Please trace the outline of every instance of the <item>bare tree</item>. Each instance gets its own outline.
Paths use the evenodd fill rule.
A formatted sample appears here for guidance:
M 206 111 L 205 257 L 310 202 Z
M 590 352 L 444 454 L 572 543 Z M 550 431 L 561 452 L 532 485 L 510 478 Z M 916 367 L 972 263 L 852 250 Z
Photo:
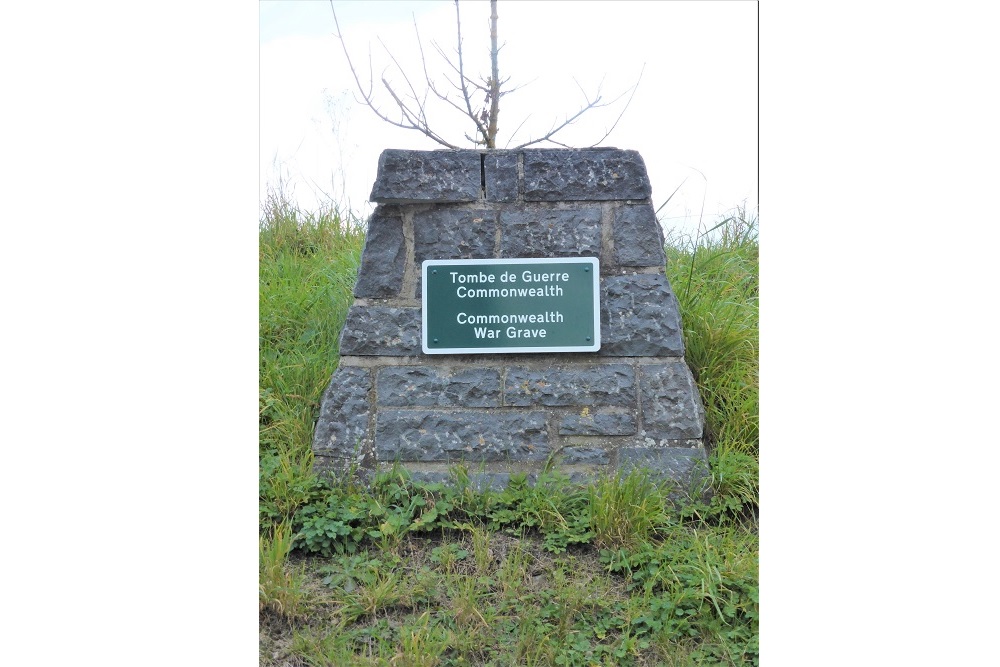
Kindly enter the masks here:
M 427 59 L 415 20 L 414 27 L 420 52 L 424 83 L 419 90 L 395 56 L 380 38 L 380 43 L 402 78 L 402 84 L 391 82 L 384 71 L 380 78 L 381 85 L 392 100 L 388 112 L 377 102 L 370 48 L 367 86 L 363 85 L 342 34 L 333 4 L 330 0 L 339 39 L 362 101 L 383 121 L 400 128 L 418 131 L 442 146 L 454 149 L 460 148 L 428 121 L 428 102 L 433 99 L 459 113 L 471 124 L 472 133 L 464 132 L 464 139 L 478 146 L 495 150 L 499 128 L 500 99 L 521 87 L 506 89 L 509 78 L 500 79 L 498 59 L 499 55 L 497 21 L 497 0 L 491 0 L 490 33 L 490 76 L 474 79 L 466 74 L 459 3 L 455 0 L 457 46 L 451 55 L 434 42 L 430 43 L 444 61 L 446 73 L 442 76 L 445 86 L 428 73 Z M 566 115 L 561 122 L 556 120 L 544 135 L 517 145 L 516 149 L 544 142 L 566 146 L 554 139 L 555 135 L 574 123 L 588 111 L 613 105 L 628 94 L 628 98 L 613 125 L 594 145 L 600 144 L 613 131 L 630 104 L 642 76 L 642 70 L 634 85 L 613 99 L 605 101 L 599 85 L 595 95 L 588 95 L 578 83 L 584 102 L 574 113 Z M 479 93 L 485 95 L 482 106 L 473 104 L 473 96 Z M 528 119 L 526 117 L 511 135 L 511 139 L 518 133 Z

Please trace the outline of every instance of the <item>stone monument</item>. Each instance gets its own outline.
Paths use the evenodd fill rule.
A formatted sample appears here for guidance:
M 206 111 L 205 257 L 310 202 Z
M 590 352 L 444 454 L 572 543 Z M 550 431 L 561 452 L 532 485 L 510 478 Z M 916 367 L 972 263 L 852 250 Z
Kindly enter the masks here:
M 698 390 L 686 364 L 678 304 L 665 275 L 664 239 L 654 211 L 645 165 L 638 152 L 611 148 L 586 149 L 457 150 L 427 151 L 387 150 L 382 153 L 370 201 L 378 204 L 370 219 L 352 304 L 340 340 L 340 362 L 324 394 L 313 443 L 315 466 L 320 474 L 370 476 L 373 471 L 399 463 L 417 479 L 448 481 L 450 466 L 464 463 L 476 483 L 501 489 L 515 472 L 527 473 L 530 481 L 549 465 L 581 482 L 641 466 L 692 491 L 708 471 L 703 437 L 704 413 Z M 448 298 L 467 281 L 481 281 L 498 290 L 502 279 L 525 286 L 536 277 L 534 293 L 550 295 L 549 310 L 537 315 L 493 315 L 493 325 L 449 352 L 432 349 L 438 338 L 424 339 L 426 299 L 437 297 L 425 271 L 441 267 Z M 587 288 L 587 266 L 595 266 L 597 306 L 595 341 L 582 342 L 589 312 L 583 314 L 579 348 L 547 348 L 541 339 L 510 342 L 511 331 L 532 331 L 531 336 L 572 337 L 578 326 L 567 324 L 580 306 L 563 301 L 563 286 Z M 464 312 L 444 317 L 455 332 L 470 334 L 489 316 L 472 316 Z M 466 289 L 457 296 L 484 295 L 460 303 L 488 303 L 487 290 Z M 516 317 L 534 324 L 507 327 Z M 491 333 L 497 340 L 474 341 Z

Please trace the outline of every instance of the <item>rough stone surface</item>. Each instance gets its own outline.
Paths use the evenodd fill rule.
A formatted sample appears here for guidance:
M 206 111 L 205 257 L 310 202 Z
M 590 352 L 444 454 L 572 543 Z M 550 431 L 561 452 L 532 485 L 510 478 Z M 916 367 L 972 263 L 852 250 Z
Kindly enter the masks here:
M 492 202 L 513 202 L 517 200 L 519 187 L 518 162 L 518 152 L 495 151 L 497 152 L 487 152 L 484 158 L 485 177 L 486 181 L 485 192 L 486 200 Z
M 636 469 L 647 469 L 654 473 L 677 481 L 684 490 L 696 495 L 701 494 L 709 476 L 709 470 L 706 451 L 702 448 L 654 447 L 622 448 L 618 453 L 618 469 L 624 473 Z
M 356 297 L 369 298 L 390 298 L 398 295 L 400 289 L 405 268 L 406 250 L 401 216 L 398 207 L 378 206 L 369 220 L 367 233 L 357 281 L 354 292 Z
M 474 491 L 481 492 L 488 488 L 495 491 L 501 491 L 507 486 L 510 480 L 510 473 L 496 472 L 470 472 L 468 476 L 469 485 Z M 454 481 L 451 474 L 444 472 L 411 471 L 410 475 L 413 480 L 426 483 L 433 483 L 448 484 Z
M 610 457 L 608 451 L 602 448 L 596 448 L 574 447 L 563 447 L 559 452 L 560 462 L 567 465 L 581 464 L 600 465 L 605 465 L 609 463 Z
M 413 356 L 421 353 L 420 335 L 421 331 L 421 317 L 419 308 L 406 307 L 376 306 L 362 307 L 355 305 L 350 308 L 340 341 L 340 355 L 358 355 Z
M 419 276 L 422 262 L 428 259 L 484 259 L 493 257 L 497 220 L 497 212 L 483 209 L 457 209 L 440 208 L 432 210 L 414 213 L 414 262 Z M 417 297 L 421 296 L 422 284 L 422 276 L 418 281 Z
M 601 250 L 601 210 L 596 207 L 582 207 L 571 209 L 513 209 L 502 211 L 500 215 L 501 233 L 500 257 L 536 258 L 541 257 L 598 257 Z
M 467 150 L 422 151 L 387 149 L 380 156 L 377 177 L 369 200 L 377 203 L 470 202 L 480 200 L 482 188 L 481 160 L 479 151 Z
M 313 448 L 316 453 L 345 460 L 353 460 L 368 440 L 368 433 L 370 410 L 369 395 L 372 385 L 371 373 L 367 369 L 348 367 L 341 367 L 336 370 L 322 397 L 321 408 L 313 440 Z
M 607 435 L 616 436 L 636 434 L 638 426 L 635 415 L 629 412 L 593 412 L 586 410 L 578 413 L 566 415 L 561 419 L 559 429 L 560 435 L 570 435 L 593 436 Z
M 504 406 L 609 406 L 632 407 L 636 406 L 635 383 L 635 373 L 633 367 L 623 364 L 607 364 L 594 366 L 536 370 L 521 366 L 514 366 L 508 370 L 504 387 Z
M 500 407 L 500 372 L 494 369 L 476 368 L 453 369 L 435 366 L 402 366 L 385 368 L 378 371 L 377 382 L 378 405 L 394 407 L 420 406 L 425 407 Z
M 619 266 L 636 267 L 663 267 L 666 261 L 662 228 L 656 218 L 652 204 L 648 203 L 620 206 L 614 211 L 613 234 L 616 261 Z
M 643 160 L 636 151 L 622 150 L 610 148 L 572 150 L 544 149 L 524 151 L 524 201 L 582 201 L 641 200 L 651 197 L 651 188 Z
M 602 344 L 599 354 L 609 356 L 683 356 L 684 350 L 678 303 L 664 275 L 636 274 L 621 276 L 609 276 L 602 279 L 601 315 Z
M 386 410 L 378 412 L 375 437 L 378 461 L 391 462 L 397 457 L 402 461 L 427 462 L 468 462 L 543 461 L 549 453 L 545 414 L 541 412 L 468 411 L 451 412 L 420 410 Z
M 693 377 L 685 362 L 681 361 L 670 363 L 644 365 L 640 367 L 640 401 L 643 417 L 643 429 L 648 437 L 658 440 L 688 438 L 701 438 L 703 434 L 704 413 Z

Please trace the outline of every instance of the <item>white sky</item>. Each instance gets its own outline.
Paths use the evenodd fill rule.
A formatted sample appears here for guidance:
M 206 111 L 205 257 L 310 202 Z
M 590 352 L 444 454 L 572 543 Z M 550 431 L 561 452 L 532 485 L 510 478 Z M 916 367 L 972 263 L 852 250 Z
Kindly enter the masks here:
M 553 123 L 581 107 L 584 98 L 573 78 L 588 92 L 596 91 L 603 78 L 603 96 L 609 100 L 628 89 L 646 66 L 633 101 L 618 126 L 600 145 L 639 150 L 652 180 L 654 205 L 660 207 L 677 187 L 683 185 L 659 215 L 667 227 L 694 232 L 703 201 L 705 226 L 738 204 L 757 206 L 758 141 L 757 106 L 758 63 L 756 2 L 529 2 L 501 0 L 498 4 L 501 77 L 511 76 L 510 85 L 529 84 L 502 99 L 498 147 L 503 147 L 522 120 L 529 119 L 510 147 L 544 133 Z M 260 162 L 262 195 L 282 177 L 301 206 L 310 209 L 332 200 L 362 215 L 372 210 L 367 198 L 375 178 L 378 156 L 384 148 L 436 149 L 442 147 L 416 132 L 393 128 L 355 100 L 354 83 L 339 44 L 329 2 L 263 0 L 260 4 Z M 390 64 L 378 38 L 385 42 L 416 83 L 423 81 L 413 23 L 419 26 L 432 78 L 444 64 L 429 44 L 435 40 L 448 51 L 455 46 L 455 11 L 451 0 L 424 2 L 361 2 L 340 0 L 334 3 L 348 47 L 359 68 L 366 72 L 370 44 L 377 76 Z M 489 4 L 486 0 L 464 0 L 461 8 L 467 72 L 488 74 Z M 614 124 L 626 98 L 613 107 L 589 112 L 555 139 L 576 146 L 592 145 Z M 469 129 L 448 111 L 437 124 L 448 128 L 452 142 L 472 148 L 461 136 Z M 383 109 L 391 111 L 392 101 L 382 95 Z M 389 80 L 403 84 L 403 79 L 389 70 Z

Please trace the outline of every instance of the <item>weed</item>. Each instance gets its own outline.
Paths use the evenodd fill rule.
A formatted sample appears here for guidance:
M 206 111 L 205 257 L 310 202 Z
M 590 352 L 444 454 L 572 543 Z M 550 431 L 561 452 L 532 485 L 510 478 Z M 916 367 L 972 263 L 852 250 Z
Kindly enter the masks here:
M 535 485 L 529 485 L 525 474 L 512 475 L 507 487 L 497 497 L 494 505 L 488 512 L 491 527 L 504 529 L 515 534 L 531 528 L 543 534 L 544 548 L 555 553 L 565 551 L 568 545 L 588 542 L 594 536 L 591 530 L 587 491 L 569 484 L 568 476 L 557 472 L 546 472 L 539 475 Z
M 759 490 L 758 475 L 758 463 L 756 457 L 748 454 L 744 448 L 726 441 L 717 445 L 710 458 L 713 494 L 708 502 L 697 499 L 683 506 L 679 512 L 679 517 L 718 524 L 732 522 L 743 522 L 753 526 L 757 519 Z
M 430 561 L 439 564 L 447 572 L 451 571 L 456 562 L 465 559 L 468 555 L 468 551 L 459 547 L 457 544 L 447 544 L 433 548 L 431 552 Z
M 591 524 L 597 548 L 628 548 L 648 540 L 658 531 L 672 521 L 665 511 L 669 504 L 668 495 L 662 484 L 656 484 L 646 471 L 638 470 L 599 480 L 590 490 Z
M 451 632 L 438 623 L 433 623 L 429 612 L 424 612 L 415 620 L 403 625 L 399 630 L 400 642 L 400 650 L 390 661 L 391 665 L 401 667 L 433 667 L 439 664 L 442 655 L 448 648 L 451 641 Z
M 292 545 L 291 532 L 290 527 L 285 524 L 281 524 L 275 527 L 271 536 L 261 535 L 259 539 L 259 603 L 260 611 L 270 611 L 289 619 L 294 619 L 302 615 L 306 602 L 301 575 L 290 573 L 286 570 L 286 560 Z

